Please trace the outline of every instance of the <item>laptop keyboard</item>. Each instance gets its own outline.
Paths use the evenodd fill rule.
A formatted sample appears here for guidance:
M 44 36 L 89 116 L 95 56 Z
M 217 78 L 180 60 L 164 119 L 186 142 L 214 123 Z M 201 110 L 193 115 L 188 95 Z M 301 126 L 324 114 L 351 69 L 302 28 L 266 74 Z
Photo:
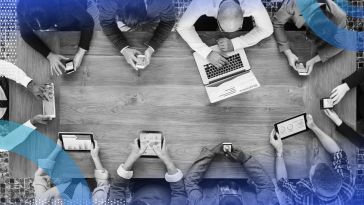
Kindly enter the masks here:
M 208 78 L 209 79 L 219 76 L 223 75 L 230 72 L 238 69 L 243 68 L 244 65 L 243 64 L 241 58 L 239 54 L 235 54 L 227 58 L 228 62 L 229 60 L 229 64 L 224 66 L 220 68 L 218 68 L 211 64 L 212 63 L 204 65 L 205 70 Z

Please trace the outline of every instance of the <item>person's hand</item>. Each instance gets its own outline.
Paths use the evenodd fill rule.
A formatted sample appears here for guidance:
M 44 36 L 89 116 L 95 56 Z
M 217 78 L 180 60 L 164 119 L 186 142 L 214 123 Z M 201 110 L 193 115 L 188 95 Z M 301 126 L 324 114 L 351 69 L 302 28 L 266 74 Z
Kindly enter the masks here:
M 282 154 L 283 152 L 283 145 L 280 135 L 273 129 L 270 135 L 270 143 L 274 148 L 276 150 L 277 154 Z
M 224 153 L 223 148 L 223 143 L 219 143 L 219 144 L 215 146 L 211 149 L 209 150 L 213 153 L 219 155 Z
M 62 62 L 61 60 L 69 60 L 68 58 L 61 55 L 55 54 L 51 52 L 47 57 L 48 61 L 49 59 L 51 75 L 53 75 L 54 72 L 57 76 L 62 75 L 62 69 L 65 70 L 65 66 Z
M 85 55 L 87 51 L 85 49 L 79 48 L 78 52 L 75 55 L 73 59 L 74 69 L 76 72 L 77 70 L 81 65 L 84 57 L 84 55 Z
M 151 145 L 151 147 L 159 158 L 166 164 L 168 164 L 172 162 L 172 161 L 169 155 L 166 143 L 166 139 L 163 140 L 162 148 L 161 148 L 157 145 Z
M 138 60 L 137 57 L 137 55 L 141 55 L 143 54 L 139 51 L 133 48 L 125 48 L 122 53 L 125 58 L 125 59 L 129 65 L 130 64 L 135 70 L 138 70 L 138 68 L 136 68 L 136 64 Z
M 297 63 L 299 59 L 291 50 L 288 50 L 284 52 L 287 58 L 289 65 L 296 70 L 297 70 L 296 63 Z
M 214 51 L 211 51 L 209 55 L 207 56 L 207 60 L 216 67 L 219 68 L 229 63 L 225 56 L 222 54 L 220 54 Z
M 145 146 L 142 150 L 139 146 L 138 144 L 138 140 L 140 139 L 136 138 L 133 143 L 130 144 L 131 150 L 131 154 L 130 152 L 129 157 L 136 161 L 136 160 L 140 158 L 147 148 L 149 146 Z
M 42 100 L 49 101 L 51 99 L 52 99 L 53 94 L 48 92 L 47 84 L 39 85 L 37 84 L 33 81 L 32 81 L 28 84 L 27 88 L 38 100 Z
M 334 111 L 330 109 L 325 109 L 324 112 L 328 118 L 329 117 L 337 126 L 340 126 L 342 123 L 342 121 L 335 111 Z
M 99 154 L 100 148 L 97 141 L 95 139 L 94 142 L 95 143 L 93 147 L 90 151 L 91 157 L 94 159 L 99 157 Z
M 314 121 L 312 115 L 309 114 L 306 116 L 307 120 L 307 124 L 308 128 L 312 129 L 311 130 L 317 127 L 317 126 Z
M 306 63 L 307 74 L 310 75 L 313 70 L 315 64 L 321 61 L 321 58 L 317 55 L 308 61 Z
M 145 64 L 147 67 L 150 63 L 152 56 L 154 52 L 154 49 L 152 47 L 148 47 L 145 51 L 144 53 L 145 57 Z
M 37 115 L 35 116 L 31 119 L 30 120 L 31 124 L 35 125 L 38 124 L 42 124 L 46 125 L 48 122 L 48 121 L 52 120 L 52 118 L 48 116 L 41 115 Z
M 234 50 L 234 48 L 231 40 L 227 38 L 221 38 L 217 40 L 217 44 L 221 51 L 228 52 L 230 52 Z
M 244 159 L 244 154 L 241 149 L 233 147 L 232 148 L 231 152 L 226 152 L 226 156 L 231 160 L 233 161 L 242 162 Z
M 333 100 L 333 104 L 336 105 L 339 103 L 350 89 L 347 83 L 344 83 L 340 85 L 333 89 L 331 92 L 330 98 Z

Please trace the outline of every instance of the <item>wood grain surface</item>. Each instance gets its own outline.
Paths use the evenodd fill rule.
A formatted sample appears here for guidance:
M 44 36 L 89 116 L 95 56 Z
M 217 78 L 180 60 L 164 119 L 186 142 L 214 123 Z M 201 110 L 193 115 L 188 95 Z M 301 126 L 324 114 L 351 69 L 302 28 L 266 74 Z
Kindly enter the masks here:
M 51 79 L 49 75 L 49 66 L 47 61 L 33 51 L 18 37 L 18 65 L 36 80 L 42 82 L 52 80 L 56 82 L 58 101 L 57 108 L 58 114 L 57 119 L 47 128 L 41 127 L 39 131 L 56 140 L 58 131 L 90 131 L 94 133 L 101 147 L 101 159 L 107 169 L 113 174 L 117 168 L 126 158 L 129 152 L 129 145 L 141 130 L 158 130 L 164 132 L 171 156 L 181 171 L 186 172 L 200 152 L 202 146 L 212 147 L 218 143 L 228 141 L 254 155 L 273 178 L 274 175 L 274 152 L 269 143 L 269 135 L 274 123 L 304 112 L 312 113 L 318 125 L 340 142 L 354 163 L 354 146 L 336 132 L 333 125 L 319 109 L 319 99 L 328 96 L 330 91 L 346 76 L 355 71 L 355 54 L 345 52 L 324 64 L 317 65 L 310 77 L 300 77 L 290 69 L 284 56 L 278 51 L 276 43 L 273 37 L 264 40 L 257 45 L 246 49 L 250 64 L 262 87 L 252 91 L 215 104 L 210 104 L 200 78 L 191 50 L 178 34 L 173 33 L 156 53 L 150 66 L 142 72 L 140 77 L 129 67 L 119 53 L 101 32 L 95 32 L 91 47 L 80 69 L 73 74 Z M 306 177 L 312 160 L 312 151 L 317 144 L 311 132 L 306 132 L 284 141 L 285 156 L 290 178 Z M 12 84 L 11 106 L 11 119 L 17 122 L 24 122 L 33 115 L 41 111 L 41 105 L 22 89 Z M 77 32 L 60 32 L 43 35 L 54 51 L 72 57 L 77 48 L 79 36 Z M 213 163 L 205 178 L 243 178 L 247 177 L 240 165 L 218 157 Z M 135 166 L 135 178 L 156 178 L 163 177 L 165 171 L 159 159 L 141 159 Z M 307 60 L 313 53 L 312 45 L 306 41 L 303 32 L 288 32 L 293 50 L 303 59 Z M 356 119 L 356 96 L 352 90 L 337 108 L 338 112 L 346 122 L 354 126 Z M 11 160 L 11 168 L 14 176 L 33 176 L 35 166 L 29 169 L 30 162 L 12 153 Z M 94 168 L 91 157 L 86 153 L 71 153 L 87 177 L 92 177 Z M 132 46 L 142 49 L 143 42 L 148 40 L 151 36 L 144 33 L 129 33 L 128 39 Z M 214 44 L 220 35 L 214 32 L 202 32 L 201 37 L 210 45 Z M 46 156 L 36 144 L 29 147 L 36 156 Z M 67 162 L 58 162 L 58 166 L 66 166 Z M 323 157 L 327 157 L 322 149 Z M 237 33 L 231 36 L 242 35 Z

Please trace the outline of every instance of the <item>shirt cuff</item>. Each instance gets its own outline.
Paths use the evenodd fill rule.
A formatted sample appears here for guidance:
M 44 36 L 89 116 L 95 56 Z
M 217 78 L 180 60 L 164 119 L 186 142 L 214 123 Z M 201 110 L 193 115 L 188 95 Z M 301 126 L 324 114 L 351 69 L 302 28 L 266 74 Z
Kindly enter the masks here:
M 201 48 L 200 50 L 196 51 L 196 52 L 204 58 L 207 59 L 208 55 L 213 51 L 210 47 L 205 47 L 207 48 Z
M 165 180 L 168 182 L 176 182 L 180 181 L 183 177 L 183 174 L 181 170 L 177 169 L 177 173 L 176 173 L 172 175 L 171 175 L 167 173 L 165 175 Z
M 27 122 L 23 124 L 25 126 L 31 129 L 35 130 L 36 128 L 30 121 L 29 119 Z
M 133 171 L 126 171 L 123 167 L 124 164 L 121 164 L 117 170 L 117 174 L 121 177 L 125 179 L 131 179 L 133 176 Z
M 46 170 L 53 170 L 53 169 L 55 165 L 55 161 L 47 159 L 39 159 L 38 162 L 38 167 L 39 167 Z
M 129 48 L 129 46 L 125 46 L 125 47 L 121 49 L 120 53 L 123 55 L 125 55 L 123 53 L 126 48 Z
M 24 76 L 23 79 L 20 80 L 19 84 L 20 84 L 26 88 L 27 88 L 28 84 L 33 80 L 29 77 L 27 76 Z
M 96 179 L 105 180 L 107 180 L 109 175 L 108 171 L 105 169 L 101 170 L 94 170 L 94 175 Z

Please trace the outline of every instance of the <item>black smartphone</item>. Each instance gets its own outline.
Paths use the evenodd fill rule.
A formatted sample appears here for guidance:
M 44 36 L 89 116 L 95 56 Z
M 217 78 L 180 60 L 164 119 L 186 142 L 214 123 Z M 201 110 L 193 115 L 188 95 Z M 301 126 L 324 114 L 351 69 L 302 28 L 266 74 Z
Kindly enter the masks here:
M 274 127 L 275 127 L 275 131 L 279 134 L 282 140 L 290 137 L 300 133 L 304 132 L 308 130 L 307 123 L 307 114 L 305 113 L 300 115 L 299 115 L 283 121 L 275 124 Z

